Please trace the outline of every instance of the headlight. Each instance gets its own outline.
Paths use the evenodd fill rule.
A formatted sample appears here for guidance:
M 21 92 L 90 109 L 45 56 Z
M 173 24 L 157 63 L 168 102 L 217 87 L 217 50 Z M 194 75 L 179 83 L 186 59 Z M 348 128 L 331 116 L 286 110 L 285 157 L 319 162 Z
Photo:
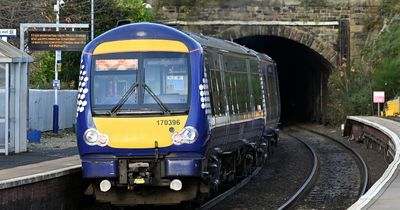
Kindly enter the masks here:
M 98 132 L 96 129 L 91 128 L 91 129 L 86 130 L 84 134 L 84 139 L 87 144 L 91 145 L 95 145 L 97 141 L 99 133 Z
M 186 144 L 190 144 L 194 143 L 197 139 L 198 137 L 198 133 L 196 129 L 194 127 L 188 126 L 189 127 L 184 127 L 180 132 L 176 133 L 173 134 L 172 139 L 173 144 L 177 145 Z
M 104 134 L 99 133 L 96 129 L 92 128 L 91 128 L 87 130 L 86 130 L 83 137 L 84 137 L 85 142 L 89 145 L 94 145 L 105 146 L 108 144 L 109 140 L 108 136 Z

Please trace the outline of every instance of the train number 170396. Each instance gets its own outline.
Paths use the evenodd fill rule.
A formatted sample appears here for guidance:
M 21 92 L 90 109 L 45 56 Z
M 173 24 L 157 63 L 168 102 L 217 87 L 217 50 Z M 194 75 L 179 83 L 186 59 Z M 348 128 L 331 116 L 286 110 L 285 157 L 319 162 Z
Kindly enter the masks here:
M 157 120 L 157 124 L 158 126 L 167 125 L 180 125 L 180 120 Z

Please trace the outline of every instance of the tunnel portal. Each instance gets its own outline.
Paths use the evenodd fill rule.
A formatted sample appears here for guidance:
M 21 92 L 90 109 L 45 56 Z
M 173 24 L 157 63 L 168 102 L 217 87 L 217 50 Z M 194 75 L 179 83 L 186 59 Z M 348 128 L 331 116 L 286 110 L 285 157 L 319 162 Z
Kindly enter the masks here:
M 249 36 L 236 39 L 233 41 L 245 46 L 268 55 L 277 63 L 279 77 L 282 112 L 281 119 L 282 123 L 297 122 L 325 122 L 325 109 L 327 101 L 327 81 L 332 68 L 331 64 L 322 56 L 310 48 L 293 40 L 275 36 L 266 36 L 258 35 L 256 36 Z

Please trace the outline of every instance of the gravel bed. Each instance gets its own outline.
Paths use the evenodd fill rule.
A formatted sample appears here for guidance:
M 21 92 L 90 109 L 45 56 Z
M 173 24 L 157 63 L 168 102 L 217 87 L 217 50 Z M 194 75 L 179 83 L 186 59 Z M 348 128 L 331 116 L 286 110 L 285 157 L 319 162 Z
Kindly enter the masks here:
M 311 170 L 311 164 L 312 158 L 311 154 L 302 143 L 289 137 L 282 131 L 280 140 L 278 144 L 278 148 L 275 148 L 275 152 L 270 156 L 265 165 L 258 175 L 245 186 L 232 196 L 226 199 L 216 206 L 212 208 L 216 210 L 223 209 L 233 209 L 237 210 L 242 209 L 277 209 L 283 204 L 297 191 L 307 178 Z
M 275 147 L 275 152 L 268 160 L 265 166 L 255 178 L 235 194 L 222 202 L 213 208 L 217 210 L 221 209 L 233 209 L 237 210 L 246 209 L 276 209 L 286 201 L 303 183 L 310 172 L 311 166 L 311 156 L 301 143 L 287 136 L 285 133 L 289 133 L 287 129 L 281 133 L 281 138 L 277 149 Z M 339 127 L 338 128 L 312 124 L 302 124 L 301 126 L 327 135 L 339 140 L 352 148 L 362 156 L 369 169 L 370 186 L 378 180 L 386 169 L 388 165 L 383 158 L 383 152 L 369 149 L 363 143 L 349 141 L 347 137 L 342 137 L 342 133 Z M 333 200 L 329 205 L 318 208 L 335 209 L 348 207 L 352 203 L 346 203 L 340 208 Z M 339 191 L 345 191 L 350 189 L 331 189 L 331 195 L 338 195 Z M 309 207 L 301 206 L 297 206 L 293 209 L 309 209 Z M 348 196 L 349 192 L 343 192 Z M 314 193 L 314 197 L 317 199 L 316 193 Z M 342 170 L 342 168 L 338 167 L 337 170 Z M 331 155 L 338 155 L 337 152 Z M 357 200 L 354 196 L 352 200 Z M 340 179 L 334 179 L 337 181 Z
M 336 139 L 339 140 L 352 148 L 360 154 L 364 160 L 369 170 L 369 186 L 371 186 L 382 176 L 384 172 L 387 168 L 388 164 L 385 160 L 383 151 L 380 151 L 376 149 L 370 149 L 365 146 L 362 142 L 350 141 L 348 137 L 343 137 L 342 132 L 339 127 L 328 127 L 321 125 L 307 125 L 307 129 L 308 128 L 317 132 L 323 133 Z
M 40 143 L 28 143 L 28 151 L 43 150 L 59 150 L 67 148 L 76 147 L 77 147 L 76 136 L 74 132 L 70 129 L 69 129 L 58 130 L 60 131 L 56 134 L 51 132 L 42 132 L 41 136 Z
M 20 153 L 16 154 L 11 152 L 8 156 L 1 156 L 0 161 L 0 170 L 24 165 L 33 164 L 44 161 L 76 155 L 78 154 L 78 152 L 75 134 L 70 130 L 60 130 L 59 134 L 54 134 L 50 132 L 43 132 L 39 143 L 32 143 L 28 142 L 27 148 L 27 152 Z
M 295 129 L 293 135 L 308 143 L 315 151 L 319 161 L 319 167 L 317 179 L 309 193 L 298 202 L 295 207 L 297 209 L 345 209 L 347 208 L 358 199 L 359 190 L 361 183 L 361 176 L 358 164 L 353 154 L 342 146 L 329 139 L 313 133 L 299 129 Z

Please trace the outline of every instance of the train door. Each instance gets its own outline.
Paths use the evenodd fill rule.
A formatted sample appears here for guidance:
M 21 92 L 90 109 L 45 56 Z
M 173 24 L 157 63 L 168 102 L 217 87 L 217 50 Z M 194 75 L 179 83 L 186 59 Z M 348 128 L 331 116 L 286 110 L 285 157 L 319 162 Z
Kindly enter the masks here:
M 281 114 L 281 104 L 280 97 L 279 80 L 277 68 L 277 66 L 275 63 L 274 68 L 275 80 L 276 94 L 276 98 L 277 114 L 277 123 L 279 123 Z
M 270 91 L 269 92 L 271 108 L 271 117 L 270 119 L 272 124 L 275 124 L 278 115 L 277 94 L 276 86 L 275 73 L 274 66 L 271 64 L 270 63 L 267 67 L 267 77 L 268 81 L 267 83 Z
M 269 85 L 269 81 L 267 75 L 268 75 L 267 70 L 267 63 L 261 62 L 261 66 L 262 76 L 264 87 L 264 94 L 265 102 L 266 108 L 265 106 L 266 112 L 266 116 L 267 126 L 269 126 L 269 122 L 272 118 L 271 99 L 270 93 L 272 91 Z

